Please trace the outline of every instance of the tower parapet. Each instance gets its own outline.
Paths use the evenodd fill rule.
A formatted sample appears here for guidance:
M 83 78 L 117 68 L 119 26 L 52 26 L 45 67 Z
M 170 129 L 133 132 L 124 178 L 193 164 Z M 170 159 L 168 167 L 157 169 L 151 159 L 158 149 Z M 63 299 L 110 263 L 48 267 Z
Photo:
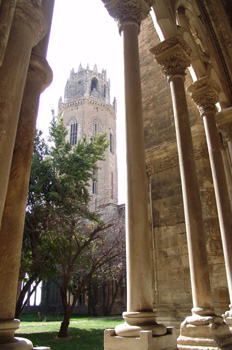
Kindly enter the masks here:
M 96 99 L 100 101 L 105 104 L 110 104 L 110 82 L 107 78 L 106 70 L 102 70 L 99 74 L 96 63 L 92 71 L 88 67 L 83 69 L 80 63 L 77 73 L 73 68 L 70 73 L 70 76 L 67 81 L 65 88 L 64 99 L 64 103 L 68 103 L 68 102 L 91 98 Z

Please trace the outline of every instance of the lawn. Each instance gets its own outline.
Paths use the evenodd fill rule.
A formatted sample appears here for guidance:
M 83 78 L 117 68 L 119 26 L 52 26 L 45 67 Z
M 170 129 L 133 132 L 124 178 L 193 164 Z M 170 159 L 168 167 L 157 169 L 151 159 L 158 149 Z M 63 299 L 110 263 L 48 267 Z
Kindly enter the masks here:
M 122 323 L 123 321 L 121 316 L 111 317 L 104 318 L 104 317 L 72 317 L 69 328 L 69 334 L 68 338 L 62 339 L 57 338 L 57 334 L 61 323 L 61 317 L 48 317 L 46 321 L 39 321 L 37 315 L 23 316 L 21 320 L 21 325 L 16 335 L 18 337 L 23 337 L 31 340 L 34 346 L 49 346 L 53 350 L 103 350 L 103 337 L 104 329 L 114 328 L 118 324 Z

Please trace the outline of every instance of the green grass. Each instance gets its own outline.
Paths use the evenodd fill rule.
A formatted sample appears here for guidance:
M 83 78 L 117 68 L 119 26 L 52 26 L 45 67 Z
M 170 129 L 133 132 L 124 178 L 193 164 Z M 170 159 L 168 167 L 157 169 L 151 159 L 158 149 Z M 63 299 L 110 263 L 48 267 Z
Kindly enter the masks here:
M 102 318 L 104 317 L 72 317 L 69 327 L 68 338 L 62 339 L 57 338 L 57 334 L 61 323 L 62 316 L 51 316 L 47 317 L 47 321 L 39 321 L 37 315 L 27 315 L 22 317 L 20 329 L 17 332 L 17 337 L 22 337 L 31 340 L 34 346 L 49 346 L 53 350 L 103 350 L 103 337 L 104 329 L 114 328 L 118 324 L 123 323 L 122 316 Z

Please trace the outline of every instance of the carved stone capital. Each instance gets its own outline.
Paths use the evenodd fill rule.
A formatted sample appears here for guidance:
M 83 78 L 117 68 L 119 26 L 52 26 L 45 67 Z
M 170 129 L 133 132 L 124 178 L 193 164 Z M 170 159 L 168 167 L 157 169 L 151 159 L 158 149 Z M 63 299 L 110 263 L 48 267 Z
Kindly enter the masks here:
M 142 20 L 146 18 L 150 11 L 151 6 L 154 4 L 154 0 L 102 0 L 106 8 L 111 16 L 118 22 L 119 29 L 121 32 L 123 24 L 130 23 L 130 24 L 134 24 L 139 28 Z
M 215 104 L 219 101 L 219 93 L 220 89 L 216 82 L 213 80 L 207 77 L 203 77 L 188 87 L 188 91 L 190 94 L 192 98 L 197 105 L 199 109 L 202 116 L 206 113 L 208 112 L 212 112 L 216 113 L 217 111 Z
M 232 122 L 228 123 L 226 123 L 219 126 L 219 129 L 222 135 L 224 140 L 227 142 L 232 139 Z
M 17 3 L 15 10 L 14 19 L 16 20 L 15 24 L 17 29 L 17 26 L 20 21 L 21 22 L 27 25 L 30 29 L 30 30 L 33 34 L 33 46 L 35 46 L 45 35 L 48 29 L 48 27 L 49 23 L 43 8 L 42 1 L 40 0 L 18 0 Z
M 6 48 L 9 36 L 13 18 L 14 13 L 16 4 L 16 0 L 3 0 L 1 1 L 0 2 L 0 65 L 1 65 L 3 61 Z
M 180 75 L 185 76 L 185 71 L 188 66 L 190 66 L 191 61 L 190 58 L 191 50 L 190 48 L 181 36 L 177 35 L 167 39 L 162 42 L 150 50 L 154 55 L 157 62 L 162 68 L 163 73 L 169 78 L 175 75 Z

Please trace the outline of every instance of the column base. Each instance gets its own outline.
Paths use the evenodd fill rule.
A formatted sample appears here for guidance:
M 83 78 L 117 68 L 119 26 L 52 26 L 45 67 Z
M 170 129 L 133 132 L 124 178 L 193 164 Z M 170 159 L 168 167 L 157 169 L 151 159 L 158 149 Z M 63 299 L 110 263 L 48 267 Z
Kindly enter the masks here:
M 216 315 L 208 316 L 202 316 L 194 314 L 191 316 L 187 317 L 181 325 L 180 330 L 180 335 L 177 340 L 178 350 L 232 350 L 232 335 L 227 324 L 223 321 L 222 317 Z
M 166 334 L 161 336 L 153 336 L 151 330 L 141 330 L 139 337 L 122 337 L 116 335 L 115 330 L 111 329 L 105 330 L 104 335 L 104 350 L 126 350 L 130 349 L 137 350 L 177 350 L 176 334 L 174 328 L 167 328 Z
M 48 347 L 34 347 L 33 349 L 33 345 L 30 340 L 23 338 L 19 337 L 21 338 L 14 337 L 14 335 L 15 331 L 19 328 L 20 322 L 19 320 L 15 319 L 11 320 L 4 320 L 0 321 L 0 350 L 50 350 L 50 348 Z
M 11 342 L 6 343 L 2 344 L 0 344 L 0 350 L 31 350 L 33 349 L 33 345 L 32 345 L 31 341 L 28 340 L 23 338 L 13 338 L 15 339 Z
M 223 314 L 222 316 L 224 320 L 224 321 L 228 326 L 230 330 L 231 333 L 232 331 L 232 306 L 230 303 L 229 308 L 230 306 L 230 310 L 225 312 L 224 316 Z
M 123 312 L 122 316 L 125 321 L 125 323 L 121 325 L 116 326 L 115 328 L 115 332 L 117 336 L 128 337 L 140 337 L 140 332 L 144 330 L 148 331 L 152 331 L 152 335 L 154 336 L 158 336 L 165 335 L 167 332 L 167 327 L 162 324 L 158 324 L 156 321 L 156 313 L 152 311 L 150 312 Z

